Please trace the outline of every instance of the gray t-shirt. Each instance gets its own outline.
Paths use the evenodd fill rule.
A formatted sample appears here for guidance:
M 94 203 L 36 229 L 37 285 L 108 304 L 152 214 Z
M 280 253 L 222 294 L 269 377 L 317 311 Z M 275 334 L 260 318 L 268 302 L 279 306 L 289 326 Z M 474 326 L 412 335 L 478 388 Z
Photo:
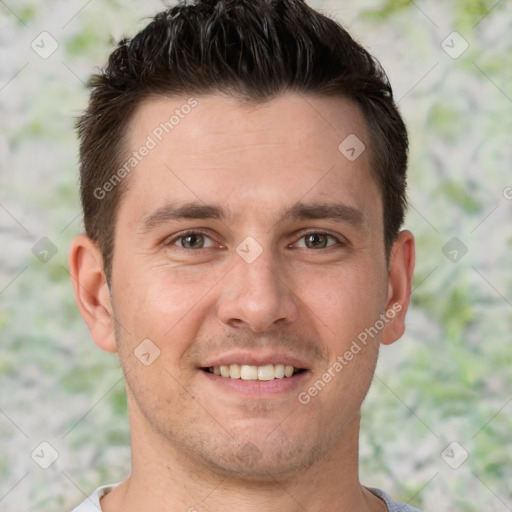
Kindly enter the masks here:
M 371 492 L 381 498 L 386 504 L 388 508 L 388 512 L 421 512 L 420 510 L 407 504 L 399 502 L 394 501 L 389 494 L 379 489 L 375 488 L 368 488 Z
M 71 512 L 101 512 L 100 499 L 102 497 L 113 489 L 117 484 L 112 485 L 107 485 L 99 488 L 90 496 L 76 508 Z M 396 502 L 385 492 L 376 488 L 368 488 L 371 492 L 381 498 L 386 504 L 388 508 L 388 512 L 421 512 L 418 509 L 403 503 Z

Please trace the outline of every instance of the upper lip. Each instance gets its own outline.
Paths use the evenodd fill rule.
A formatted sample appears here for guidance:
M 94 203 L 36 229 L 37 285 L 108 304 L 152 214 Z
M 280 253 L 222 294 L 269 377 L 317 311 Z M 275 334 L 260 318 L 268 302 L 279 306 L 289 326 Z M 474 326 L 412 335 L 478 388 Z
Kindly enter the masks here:
M 252 352 L 233 352 L 217 356 L 207 360 L 206 364 L 201 364 L 200 368 L 206 368 L 224 365 L 239 364 L 254 366 L 263 366 L 271 364 L 280 364 L 291 365 L 298 369 L 308 369 L 306 363 L 288 354 L 275 352 L 256 353 Z

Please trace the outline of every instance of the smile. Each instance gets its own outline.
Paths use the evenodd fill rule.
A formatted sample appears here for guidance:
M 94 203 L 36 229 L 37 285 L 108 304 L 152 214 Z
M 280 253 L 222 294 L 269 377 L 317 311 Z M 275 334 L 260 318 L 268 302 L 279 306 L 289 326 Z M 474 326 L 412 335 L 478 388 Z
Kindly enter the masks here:
M 259 366 L 240 364 L 212 366 L 207 368 L 203 368 L 203 370 L 223 378 L 259 381 L 270 381 L 276 379 L 288 378 L 304 371 L 291 365 L 281 364 L 270 364 Z

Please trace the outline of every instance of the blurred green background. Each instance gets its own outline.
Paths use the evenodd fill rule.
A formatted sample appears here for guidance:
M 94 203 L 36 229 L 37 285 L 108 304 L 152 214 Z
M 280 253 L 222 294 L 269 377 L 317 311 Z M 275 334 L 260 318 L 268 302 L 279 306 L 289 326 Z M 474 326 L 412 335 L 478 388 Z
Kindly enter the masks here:
M 512 140 L 512 40 L 510 33 L 512 10 L 511 1 L 370 1 L 348 2 L 316 0 L 309 3 L 337 19 L 383 63 L 410 131 L 409 212 L 405 226 L 415 233 L 418 246 L 415 286 L 406 335 L 396 344 L 382 349 L 374 383 L 364 406 L 361 441 L 361 481 L 380 488 L 426 511 L 512 511 L 512 348 L 510 332 L 512 324 Z M 91 73 L 104 64 L 115 39 L 136 33 L 164 4 L 158 1 L 2 1 L 0 7 L 0 337 L 0 511 L 69 511 L 99 485 L 123 480 L 129 473 L 129 437 L 123 379 L 116 357 L 97 350 L 80 318 L 73 299 L 66 259 L 69 242 L 82 228 L 78 197 L 77 141 L 73 130 L 75 118 L 88 102 L 84 84 Z M 42 441 L 52 444 L 59 458 L 46 470 L 33 461 Z M 39 52 L 33 48 L 47 31 L 59 46 L 50 56 L 51 38 Z M 44 258 L 33 254 L 34 246 L 48 250 Z

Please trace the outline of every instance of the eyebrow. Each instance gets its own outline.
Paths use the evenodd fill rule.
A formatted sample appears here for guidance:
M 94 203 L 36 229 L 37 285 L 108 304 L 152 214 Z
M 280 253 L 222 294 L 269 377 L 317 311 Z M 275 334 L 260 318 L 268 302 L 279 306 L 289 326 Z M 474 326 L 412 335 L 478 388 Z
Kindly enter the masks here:
M 317 203 L 307 204 L 299 202 L 283 212 L 282 219 L 301 220 L 331 220 L 348 223 L 356 227 L 360 227 L 365 224 L 365 217 L 362 211 L 354 207 L 341 203 Z
M 171 203 L 159 208 L 153 213 L 142 219 L 137 230 L 138 234 L 145 235 L 168 222 L 186 219 L 215 219 L 227 222 L 235 217 L 233 213 L 229 212 L 225 207 L 219 204 L 204 204 L 196 202 L 186 203 Z M 289 208 L 283 208 L 278 222 L 285 220 L 299 221 L 304 220 L 331 220 L 347 223 L 360 229 L 365 223 L 365 217 L 360 209 L 341 203 L 315 203 L 307 204 L 299 201 Z
M 143 235 L 147 234 L 163 224 L 167 223 L 174 220 L 191 219 L 216 219 L 225 220 L 230 217 L 229 213 L 222 205 L 214 204 L 210 205 L 193 202 L 176 204 L 171 203 L 159 208 L 154 212 L 142 220 L 137 231 Z

